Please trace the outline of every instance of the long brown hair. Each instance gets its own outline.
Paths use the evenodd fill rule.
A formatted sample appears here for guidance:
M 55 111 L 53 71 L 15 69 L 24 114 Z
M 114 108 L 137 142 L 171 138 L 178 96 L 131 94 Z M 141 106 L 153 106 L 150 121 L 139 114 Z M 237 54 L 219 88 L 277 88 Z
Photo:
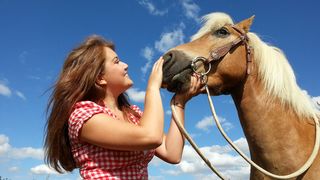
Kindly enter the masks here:
M 104 89 L 95 83 L 98 77 L 103 71 L 106 54 L 104 47 L 108 47 L 114 50 L 115 48 L 113 43 L 105 40 L 101 36 L 93 35 L 87 38 L 80 46 L 72 50 L 70 54 L 67 57 L 64 63 L 63 68 L 58 79 L 53 87 L 53 91 L 50 97 L 47 108 L 47 112 L 49 115 L 46 124 L 46 134 L 44 146 L 45 152 L 45 162 L 50 166 L 60 173 L 66 171 L 70 172 L 77 167 L 72 155 L 68 132 L 68 120 L 74 104 L 79 101 L 88 100 L 96 102 L 104 98 Z M 126 109 L 130 107 L 130 105 L 124 93 L 122 93 L 118 98 L 118 103 L 120 107 Z

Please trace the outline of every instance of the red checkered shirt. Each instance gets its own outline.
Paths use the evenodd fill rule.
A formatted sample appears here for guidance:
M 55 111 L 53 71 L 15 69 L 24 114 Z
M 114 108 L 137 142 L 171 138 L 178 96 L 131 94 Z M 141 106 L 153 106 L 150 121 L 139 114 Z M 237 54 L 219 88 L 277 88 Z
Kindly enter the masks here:
M 134 179 L 148 179 L 148 173 L 147 166 L 155 154 L 155 150 L 143 151 L 129 151 L 111 150 L 87 143 L 79 140 L 79 133 L 84 123 L 94 115 L 100 113 L 104 113 L 116 119 L 116 115 L 112 113 L 110 109 L 90 101 L 82 101 L 75 104 L 74 106 L 68 122 L 69 126 L 68 130 L 70 139 L 73 156 L 77 164 L 80 168 L 80 174 L 85 179 L 102 179 L 111 180 L 121 179 L 125 180 Z M 137 117 L 132 114 L 129 115 L 129 120 L 138 125 L 140 121 Z M 134 105 L 130 107 L 139 114 L 142 115 L 142 111 L 136 106 Z

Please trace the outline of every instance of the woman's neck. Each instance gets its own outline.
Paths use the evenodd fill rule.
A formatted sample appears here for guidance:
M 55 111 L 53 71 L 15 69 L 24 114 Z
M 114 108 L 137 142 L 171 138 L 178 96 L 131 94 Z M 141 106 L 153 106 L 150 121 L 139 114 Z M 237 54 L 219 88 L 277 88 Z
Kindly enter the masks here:
M 105 97 L 103 101 L 105 105 L 114 110 L 117 109 L 119 109 L 119 105 L 117 99 L 119 98 L 117 97 L 112 97 L 109 96 Z
M 109 92 L 109 90 L 106 94 L 104 99 L 103 100 L 104 104 L 113 110 L 119 110 L 120 108 L 118 103 L 118 99 L 119 95 L 118 93 L 116 94 L 112 92 Z
M 109 108 L 119 121 L 120 120 L 127 120 L 127 118 L 125 116 L 125 112 L 120 107 L 118 101 L 118 97 L 120 96 L 116 96 L 106 95 L 103 101 L 105 106 Z

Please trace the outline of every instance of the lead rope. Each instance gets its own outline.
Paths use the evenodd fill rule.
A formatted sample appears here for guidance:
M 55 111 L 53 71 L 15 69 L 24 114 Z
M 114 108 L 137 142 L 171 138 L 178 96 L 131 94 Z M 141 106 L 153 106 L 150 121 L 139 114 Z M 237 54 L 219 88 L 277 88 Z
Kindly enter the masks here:
M 224 180 L 223 176 L 214 168 L 210 162 L 202 153 L 196 144 L 192 139 L 188 133 L 180 122 L 180 121 L 177 116 L 175 109 L 174 104 L 171 104 L 171 106 L 173 118 L 180 131 L 189 142 L 194 149 L 207 165 L 220 179 Z
M 277 175 L 269 172 L 264 169 L 255 163 L 242 152 L 230 139 L 226 134 L 223 129 L 219 121 L 214 108 L 210 94 L 207 84 L 205 87 L 207 94 L 210 106 L 210 108 L 216 124 L 220 132 L 226 140 L 233 148 L 236 152 L 244 158 L 250 165 L 254 167 L 261 172 L 268 176 L 279 179 L 288 179 L 296 177 L 300 175 L 306 171 L 312 164 L 316 157 L 319 150 L 319 140 L 320 136 L 319 125 L 319 121 L 315 116 L 313 119 L 315 123 L 315 127 L 316 137 L 315 141 L 314 148 L 309 158 L 305 164 L 299 169 L 295 172 L 287 175 Z

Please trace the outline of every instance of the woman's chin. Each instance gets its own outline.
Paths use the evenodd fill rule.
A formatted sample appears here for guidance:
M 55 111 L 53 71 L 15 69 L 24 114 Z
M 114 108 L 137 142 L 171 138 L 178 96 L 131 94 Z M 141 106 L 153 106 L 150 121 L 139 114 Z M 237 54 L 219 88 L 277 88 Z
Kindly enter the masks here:
M 128 86 L 130 86 L 130 87 L 134 84 L 132 80 L 129 78 L 128 81 Z
M 126 90 L 132 87 L 133 85 L 134 84 L 132 80 L 130 78 L 130 80 L 126 82 L 125 88 Z

